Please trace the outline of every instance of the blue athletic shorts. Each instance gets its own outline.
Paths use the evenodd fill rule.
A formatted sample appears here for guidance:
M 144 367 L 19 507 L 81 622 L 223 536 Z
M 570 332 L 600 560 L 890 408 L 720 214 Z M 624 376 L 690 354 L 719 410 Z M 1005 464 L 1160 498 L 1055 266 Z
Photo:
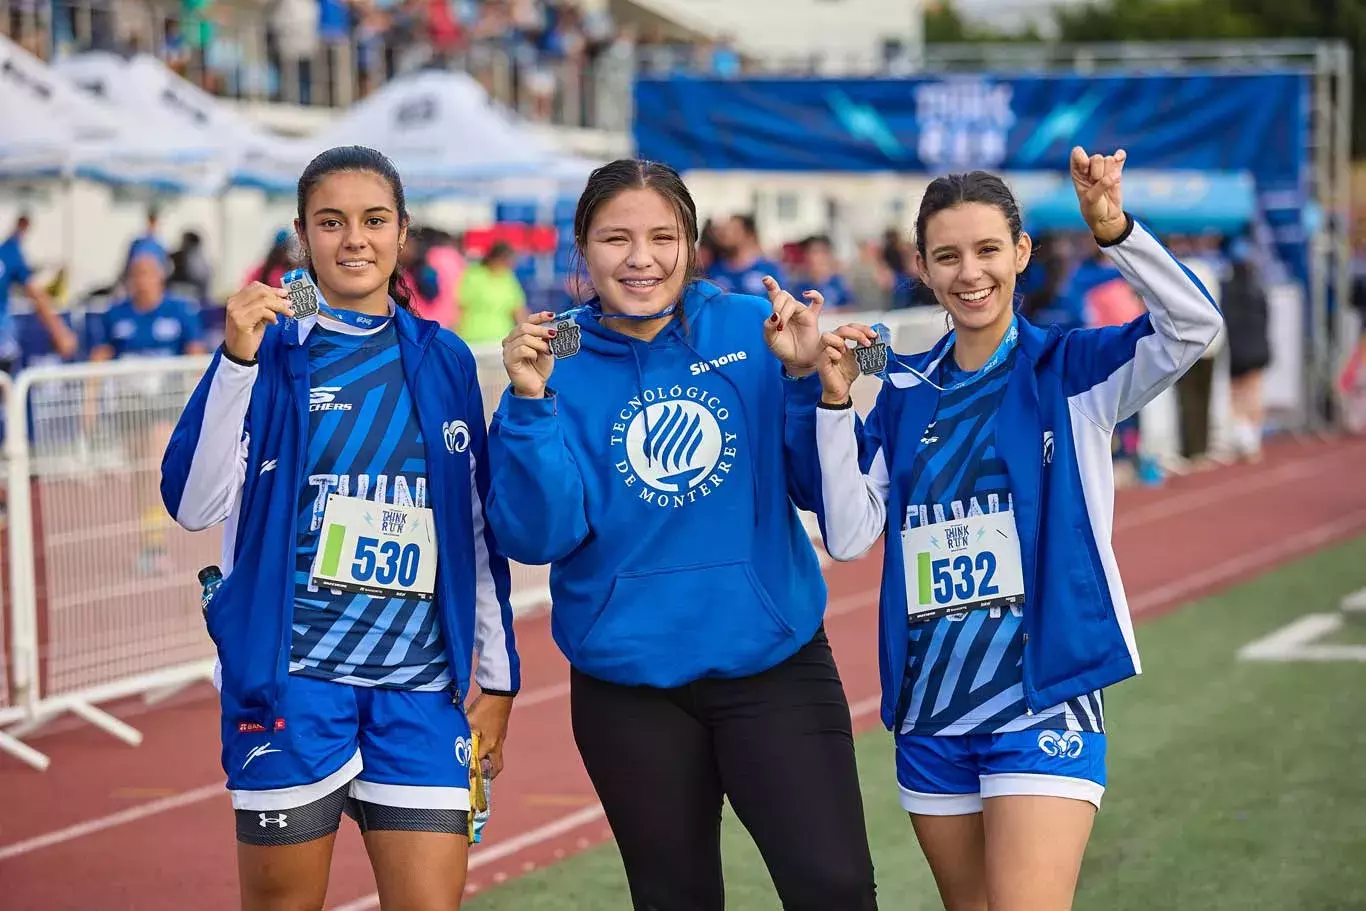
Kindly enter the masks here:
M 349 785 L 349 795 L 356 800 L 383 806 L 433 810 L 469 810 L 470 729 L 461 707 L 454 702 L 452 692 L 420 692 L 354 686 L 290 674 L 277 717 L 269 730 L 232 720 L 230 711 L 225 711 L 222 726 L 222 759 L 235 809 L 258 811 L 293 809 L 308 805 Z
M 1104 734 L 1037 730 L 995 734 L 944 736 L 896 735 L 896 767 L 902 808 L 913 814 L 949 816 L 981 812 L 983 798 L 1028 795 L 1055 796 L 1088 801 L 1099 809 L 1106 782 L 1105 771 L 1106 738 Z

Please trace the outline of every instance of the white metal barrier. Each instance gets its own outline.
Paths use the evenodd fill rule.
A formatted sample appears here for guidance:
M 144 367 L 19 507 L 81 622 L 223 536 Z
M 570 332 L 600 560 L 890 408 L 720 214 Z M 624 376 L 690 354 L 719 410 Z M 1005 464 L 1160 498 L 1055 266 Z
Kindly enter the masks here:
M 141 733 L 98 705 L 138 694 L 151 701 L 187 685 L 212 678 L 214 650 L 202 623 L 198 569 L 221 560 L 221 529 L 187 533 L 166 515 L 159 493 L 160 462 L 174 422 L 210 359 L 203 356 L 45 366 L 23 371 L 12 385 L 0 374 L 6 428 L 4 477 L 8 478 L 8 556 L 10 636 L 0 638 L 0 748 L 43 770 L 48 758 L 21 740 L 55 717 L 69 712 L 133 746 L 141 742 Z M 830 316 L 826 325 L 880 319 L 893 330 L 895 349 L 905 352 L 926 348 L 944 331 L 942 312 L 924 311 Z M 549 604 L 548 566 L 511 565 L 513 609 L 522 615 Z M 507 384 L 498 345 L 475 349 L 487 421 L 491 418 Z M 865 413 L 876 396 L 877 380 L 864 377 L 855 386 L 856 405 Z

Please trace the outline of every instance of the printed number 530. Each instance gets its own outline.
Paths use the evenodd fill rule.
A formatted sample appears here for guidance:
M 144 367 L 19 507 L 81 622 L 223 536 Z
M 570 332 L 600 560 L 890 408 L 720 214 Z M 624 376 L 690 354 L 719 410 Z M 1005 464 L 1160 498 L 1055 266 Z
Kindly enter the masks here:
M 935 559 L 929 565 L 935 603 L 942 605 L 954 602 L 967 603 L 999 594 L 999 588 L 992 582 L 996 569 L 996 557 L 991 551 L 981 551 L 975 559 L 965 554 L 952 558 Z
M 379 585 L 390 586 L 396 581 L 400 587 L 408 587 L 414 584 L 417 578 L 421 552 L 417 543 L 402 545 L 393 540 L 386 540 L 381 544 L 375 537 L 357 537 L 355 557 L 352 567 L 353 578 L 360 582 L 368 582 L 372 579 Z

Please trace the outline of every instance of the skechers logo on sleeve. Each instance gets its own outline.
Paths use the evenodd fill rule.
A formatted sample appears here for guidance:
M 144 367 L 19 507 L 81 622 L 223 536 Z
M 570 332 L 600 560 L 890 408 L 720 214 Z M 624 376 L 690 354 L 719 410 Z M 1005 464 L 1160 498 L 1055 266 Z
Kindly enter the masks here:
M 741 361 L 747 360 L 747 353 L 742 350 L 725 354 L 711 360 L 696 362 L 690 365 L 690 371 L 693 376 L 697 376 L 716 368 Z

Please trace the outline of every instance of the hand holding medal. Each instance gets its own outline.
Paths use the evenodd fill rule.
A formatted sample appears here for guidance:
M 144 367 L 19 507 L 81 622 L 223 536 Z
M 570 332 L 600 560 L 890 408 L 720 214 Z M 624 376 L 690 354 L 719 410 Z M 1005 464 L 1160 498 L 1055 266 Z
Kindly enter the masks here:
M 224 349 L 233 358 L 241 362 L 251 363 L 255 359 L 267 326 L 278 322 L 281 317 L 294 316 L 287 288 L 274 288 L 259 282 L 254 282 L 240 290 L 228 299 L 225 310 Z
M 503 361 L 515 395 L 527 398 L 542 398 L 557 357 L 567 356 L 565 345 L 555 343 L 563 321 L 552 323 L 556 316 L 548 311 L 534 314 L 514 329 L 503 341 Z M 578 333 L 578 326 L 571 323 L 574 332 Z
M 861 375 L 884 375 L 890 351 L 887 329 L 883 326 L 871 327 L 860 324 L 848 324 L 820 336 L 824 347 L 816 364 L 823 388 L 822 400 L 829 405 L 842 405 L 849 400 L 852 384 Z

